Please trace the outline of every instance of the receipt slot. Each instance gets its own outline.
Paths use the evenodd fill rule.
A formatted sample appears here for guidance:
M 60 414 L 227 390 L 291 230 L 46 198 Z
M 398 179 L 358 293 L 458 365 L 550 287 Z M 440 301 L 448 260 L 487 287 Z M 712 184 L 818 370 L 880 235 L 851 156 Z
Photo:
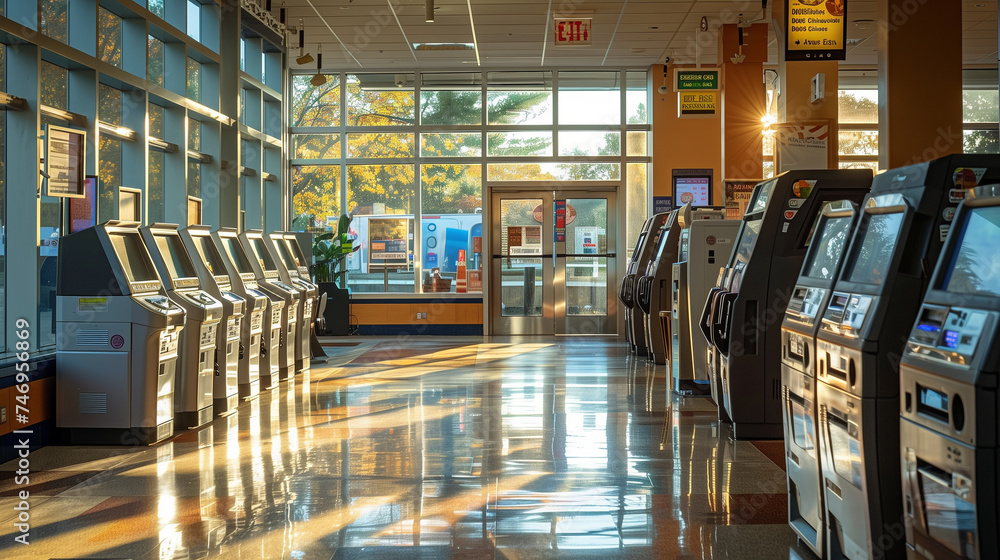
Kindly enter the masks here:
M 178 344 L 185 322 L 185 311 L 167 297 L 139 231 L 137 223 L 112 221 L 61 238 L 57 278 L 57 295 L 56 418 L 58 427 L 68 429 L 70 441 L 75 444 L 148 444 L 172 436 L 174 421 L 174 389 Z
M 816 358 L 815 338 L 819 327 L 821 311 L 825 310 L 842 263 L 842 258 L 854 227 L 857 215 L 857 206 L 850 200 L 827 203 L 822 210 L 815 233 L 787 307 L 781 329 L 781 358 L 784 440 L 789 506 L 789 524 L 800 540 L 819 556 L 823 556 L 825 549 L 821 483 L 822 479 L 818 447 L 815 368 Z
M 705 360 L 699 359 L 705 355 L 707 342 L 699 333 L 697 324 L 706 299 L 713 286 L 713 281 L 717 278 L 720 265 L 728 262 L 741 224 L 740 220 L 726 220 L 724 207 L 692 207 L 689 203 L 679 211 L 678 218 L 681 229 L 677 262 L 673 264 L 672 281 L 670 293 L 671 329 L 671 363 L 673 384 L 672 388 L 676 393 L 687 396 L 706 396 L 711 392 Z
M 269 242 L 265 240 L 262 230 L 254 230 L 241 233 L 239 237 L 254 270 L 260 289 L 273 298 L 278 298 L 284 302 L 281 312 L 281 323 L 282 327 L 278 357 L 279 374 L 281 380 L 293 378 L 296 371 L 296 347 L 299 332 L 298 313 L 304 293 L 293 286 L 281 280 L 277 262 L 268 246 Z
M 635 303 L 636 295 L 636 284 L 654 254 L 661 227 L 665 224 L 669 213 L 658 213 L 647 219 L 644 223 L 627 266 L 626 275 L 622 278 L 619 291 L 619 299 L 625 307 L 626 338 L 632 352 L 643 356 L 647 355 L 644 315 Z
M 899 363 L 934 267 L 966 186 L 972 187 L 977 180 L 994 181 L 1000 177 L 1000 156 L 958 154 L 877 174 L 870 194 L 865 200 L 841 270 L 817 334 L 817 404 L 828 555 L 832 560 L 863 558 L 898 558 L 905 555 L 899 457 Z
M 308 263 L 304 258 L 294 234 L 286 232 L 276 232 L 268 235 L 274 249 L 272 256 L 278 263 L 279 276 L 283 282 L 293 286 L 302 293 L 297 314 L 299 319 L 295 352 L 295 368 L 297 372 L 303 372 L 310 369 L 311 359 L 311 349 L 310 338 L 312 330 L 314 308 L 318 295 L 318 287 L 309 280 Z
M 974 190 L 959 208 L 953 227 L 912 330 L 901 362 L 900 459 L 908 557 L 915 559 L 955 560 L 1000 558 L 997 518 L 1000 499 L 998 439 L 998 382 L 1000 303 L 1000 276 L 996 269 L 996 253 L 1000 245 L 1000 187 L 990 186 Z
M 213 414 L 216 338 L 222 316 L 223 307 L 221 303 L 202 289 L 192 261 L 181 241 L 176 224 L 158 223 L 139 229 L 169 297 L 187 312 L 186 327 L 180 342 L 174 404 L 175 410 L 175 430 L 196 428 L 210 422 Z
M 670 212 L 663 226 L 659 229 L 654 250 L 654 256 L 648 263 L 643 276 L 637 280 L 636 302 L 641 312 L 648 359 L 657 364 L 665 364 L 667 349 L 659 312 L 669 309 L 669 291 L 673 264 L 676 260 L 680 227 L 677 218 L 678 210 Z
M 268 389 L 277 386 L 279 371 L 278 363 L 279 347 L 282 328 L 281 321 L 283 301 L 269 296 L 259 289 L 255 272 L 238 238 L 237 230 L 230 228 L 220 228 L 211 234 L 216 246 L 220 251 L 234 292 L 246 300 L 247 306 L 241 328 L 241 345 L 238 369 L 238 382 L 240 398 L 251 399 L 257 396 L 261 388 Z
M 214 410 L 216 414 L 226 414 L 235 410 L 239 399 L 239 361 L 241 345 L 242 322 L 246 319 L 247 300 L 234 292 L 225 260 L 212 239 L 210 227 L 202 225 L 192 225 L 179 232 L 185 248 L 192 259 L 201 287 L 223 305 L 223 312 L 220 326 L 217 330 L 213 389 L 214 395 Z

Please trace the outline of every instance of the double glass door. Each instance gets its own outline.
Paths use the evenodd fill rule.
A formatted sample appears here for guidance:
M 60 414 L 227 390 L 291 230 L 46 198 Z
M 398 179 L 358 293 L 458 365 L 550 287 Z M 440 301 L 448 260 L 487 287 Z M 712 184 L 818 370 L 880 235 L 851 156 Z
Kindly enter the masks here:
M 617 334 L 616 290 L 617 283 L 616 240 L 617 230 L 615 188 L 556 189 L 542 186 L 530 189 L 492 188 L 490 214 L 490 314 L 493 335 L 570 334 Z

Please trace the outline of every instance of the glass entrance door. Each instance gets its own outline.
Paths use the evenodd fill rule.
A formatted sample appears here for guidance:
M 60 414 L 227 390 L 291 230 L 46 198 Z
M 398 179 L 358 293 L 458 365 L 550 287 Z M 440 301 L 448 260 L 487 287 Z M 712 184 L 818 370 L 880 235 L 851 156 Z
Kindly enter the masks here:
M 614 295 L 617 282 L 615 189 L 603 190 L 576 189 L 530 190 L 493 189 L 491 196 L 491 228 L 490 313 L 493 335 L 564 334 L 617 334 L 617 309 Z

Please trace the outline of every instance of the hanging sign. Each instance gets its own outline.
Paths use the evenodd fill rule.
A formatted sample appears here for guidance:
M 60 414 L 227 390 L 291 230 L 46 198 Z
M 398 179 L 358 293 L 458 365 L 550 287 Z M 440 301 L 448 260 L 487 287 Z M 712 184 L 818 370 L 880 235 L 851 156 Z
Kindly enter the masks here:
M 847 0 L 785 0 L 786 30 L 785 60 L 791 61 L 814 60 L 845 60 L 846 52 L 846 20 Z
M 591 18 L 554 18 L 554 42 L 555 46 L 589 46 L 591 43 Z
M 675 91 L 690 91 L 719 90 L 719 70 L 715 69 L 705 69 L 675 68 L 674 78 Z
M 717 92 L 713 91 L 682 91 L 678 93 L 678 117 L 713 117 L 717 115 L 718 105 L 718 99 Z

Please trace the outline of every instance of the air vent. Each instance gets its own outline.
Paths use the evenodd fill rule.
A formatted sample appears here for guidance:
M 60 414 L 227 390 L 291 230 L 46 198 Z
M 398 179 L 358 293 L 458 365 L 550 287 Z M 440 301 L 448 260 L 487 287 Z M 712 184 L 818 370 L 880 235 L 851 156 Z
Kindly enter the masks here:
M 91 330 L 79 330 L 77 333 L 77 346 L 107 346 L 109 343 L 109 331 L 107 330 L 89 329 Z
M 81 414 L 108 414 L 107 401 L 107 393 L 86 393 L 82 392 L 78 394 L 79 402 L 78 408 Z

